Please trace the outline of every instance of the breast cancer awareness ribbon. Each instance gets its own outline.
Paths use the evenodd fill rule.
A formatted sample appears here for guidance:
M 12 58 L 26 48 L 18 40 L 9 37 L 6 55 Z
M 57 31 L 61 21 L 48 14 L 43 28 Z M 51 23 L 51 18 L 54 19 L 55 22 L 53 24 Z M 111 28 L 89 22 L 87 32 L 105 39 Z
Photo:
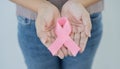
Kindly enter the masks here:
M 80 49 L 80 47 L 71 39 L 69 35 L 70 35 L 71 31 L 71 26 L 67 18 L 65 17 L 61 17 L 63 18 L 59 18 L 57 21 L 55 29 L 55 33 L 57 36 L 56 40 L 48 47 L 49 51 L 52 53 L 53 57 L 63 45 L 64 43 L 64 47 L 65 45 L 68 49 L 69 50 L 70 50 L 73 56 L 76 56 Z

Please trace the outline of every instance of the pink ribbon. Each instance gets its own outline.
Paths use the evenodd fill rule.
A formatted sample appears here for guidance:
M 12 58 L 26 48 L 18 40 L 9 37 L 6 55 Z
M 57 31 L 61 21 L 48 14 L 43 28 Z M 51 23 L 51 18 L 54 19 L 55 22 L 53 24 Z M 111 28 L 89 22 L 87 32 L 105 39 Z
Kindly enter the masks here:
M 79 48 L 78 45 L 71 39 L 69 35 L 70 35 L 71 31 L 71 27 L 67 18 L 65 17 L 60 18 L 58 19 L 56 24 L 55 33 L 57 36 L 56 40 L 50 45 L 48 49 L 49 49 L 49 51 L 53 54 L 51 55 L 55 55 L 58 51 L 63 45 L 64 43 L 64 46 L 68 48 L 68 50 L 70 50 L 73 56 L 76 56 L 79 50 L 80 50 L 80 46 Z

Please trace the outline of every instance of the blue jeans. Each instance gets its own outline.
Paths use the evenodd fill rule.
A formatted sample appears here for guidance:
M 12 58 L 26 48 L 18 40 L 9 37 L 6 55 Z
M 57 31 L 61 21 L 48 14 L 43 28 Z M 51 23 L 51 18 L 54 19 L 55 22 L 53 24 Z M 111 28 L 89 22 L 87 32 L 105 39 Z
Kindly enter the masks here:
M 21 16 L 17 16 L 18 20 L 18 38 L 20 46 L 21 49 L 24 56 L 26 65 L 27 65 L 28 69 L 91 69 L 93 60 L 97 49 L 101 39 L 102 33 L 102 24 L 101 20 L 102 16 L 101 13 L 95 13 L 90 16 L 91 17 L 92 27 L 91 36 L 88 40 L 87 45 L 85 50 L 82 54 L 78 53 L 76 57 L 68 56 L 66 57 L 62 60 L 55 56 L 52 56 L 50 52 L 48 50 L 41 42 L 37 36 L 36 34 L 35 21 L 36 20 L 32 20 Z

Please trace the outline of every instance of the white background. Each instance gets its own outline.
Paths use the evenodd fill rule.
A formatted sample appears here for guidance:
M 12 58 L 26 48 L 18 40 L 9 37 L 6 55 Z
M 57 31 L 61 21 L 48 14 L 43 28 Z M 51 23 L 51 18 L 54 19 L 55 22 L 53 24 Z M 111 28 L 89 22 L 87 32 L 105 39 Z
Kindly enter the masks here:
M 105 0 L 105 9 L 103 13 L 103 19 L 104 31 L 102 40 L 96 55 L 95 60 L 93 65 L 93 69 L 120 69 L 120 26 L 120 8 L 120 0 Z M 17 22 L 16 15 L 15 4 L 12 3 L 8 1 L 4 0 L 0 0 L 0 69 L 26 69 L 26 65 L 25 65 L 23 57 L 20 49 L 18 44 L 17 37 Z

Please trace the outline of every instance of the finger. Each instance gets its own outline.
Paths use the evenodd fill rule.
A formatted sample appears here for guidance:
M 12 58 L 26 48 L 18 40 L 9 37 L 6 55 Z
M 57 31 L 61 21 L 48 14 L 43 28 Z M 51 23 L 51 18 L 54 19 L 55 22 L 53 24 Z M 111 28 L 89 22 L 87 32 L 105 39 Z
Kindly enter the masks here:
M 82 17 L 83 23 L 85 26 L 85 30 L 86 34 L 90 37 L 91 35 L 91 31 L 92 27 L 90 17 L 89 15 L 83 15 Z
M 85 32 L 81 32 L 80 43 L 80 45 L 79 45 L 81 48 L 80 52 L 81 54 L 84 50 L 85 49 L 88 38 L 88 36 L 86 36 Z
M 54 39 L 56 39 L 55 29 L 54 27 L 51 31 L 51 34 Z
M 48 41 L 47 37 L 46 39 L 44 38 L 40 38 L 41 41 L 47 48 L 46 43 L 47 41 L 48 43 Z
M 73 41 L 74 41 L 74 34 L 75 34 L 73 26 L 72 25 L 72 30 L 70 36 Z
M 85 28 L 85 32 L 88 37 L 91 37 L 91 30 L 87 25 Z
M 50 32 L 51 34 L 51 44 L 56 40 L 56 36 L 53 28 Z
M 61 52 L 61 48 L 57 53 L 57 56 L 61 59 L 65 58 L 64 57 L 64 55 L 62 51 Z
M 68 55 L 71 56 L 73 56 L 71 52 L 68 50 L 66 51 L 68 51 Z
M 76 28 L 78 29 L 78 33 L 83 32 L 85 30 L 85 26 L 82 24 L 81 24 Z
M 77 45 L 79 45 L 80 35 L 80 33 L 78 31 L 78 27 L 73 27 L 73 31 L 75 32 L 74 36 L 74 40 Z
M 55 41 L 56 37 L 54 30 L 54 28 L 52 29 L 51 30 L 47 32 L 48 37 L 47 37 L 49 40 L 48 45 L 49 43 L 49 46 Z
M 76 26 L 72 26 L 72 31 L 74 34 L 78 32 L 78 30 Z
M 74 40 L 77 45 L 79 45 L 80 37 L 80 33 L 75 33 Z
M 50 37 L 48 37 L 46 43 L 45 41 L 45 45 L 47 48 L 51 45 L 52 41 Z
M 74 41 L 74 35 L 75 35 L 73 31 L 70 36 L 73 41 Z
M 67 49 L 64 45 L 61 47 L 62 53 L 63 51 L 64 56 L 67 56 L 68 54 Z

